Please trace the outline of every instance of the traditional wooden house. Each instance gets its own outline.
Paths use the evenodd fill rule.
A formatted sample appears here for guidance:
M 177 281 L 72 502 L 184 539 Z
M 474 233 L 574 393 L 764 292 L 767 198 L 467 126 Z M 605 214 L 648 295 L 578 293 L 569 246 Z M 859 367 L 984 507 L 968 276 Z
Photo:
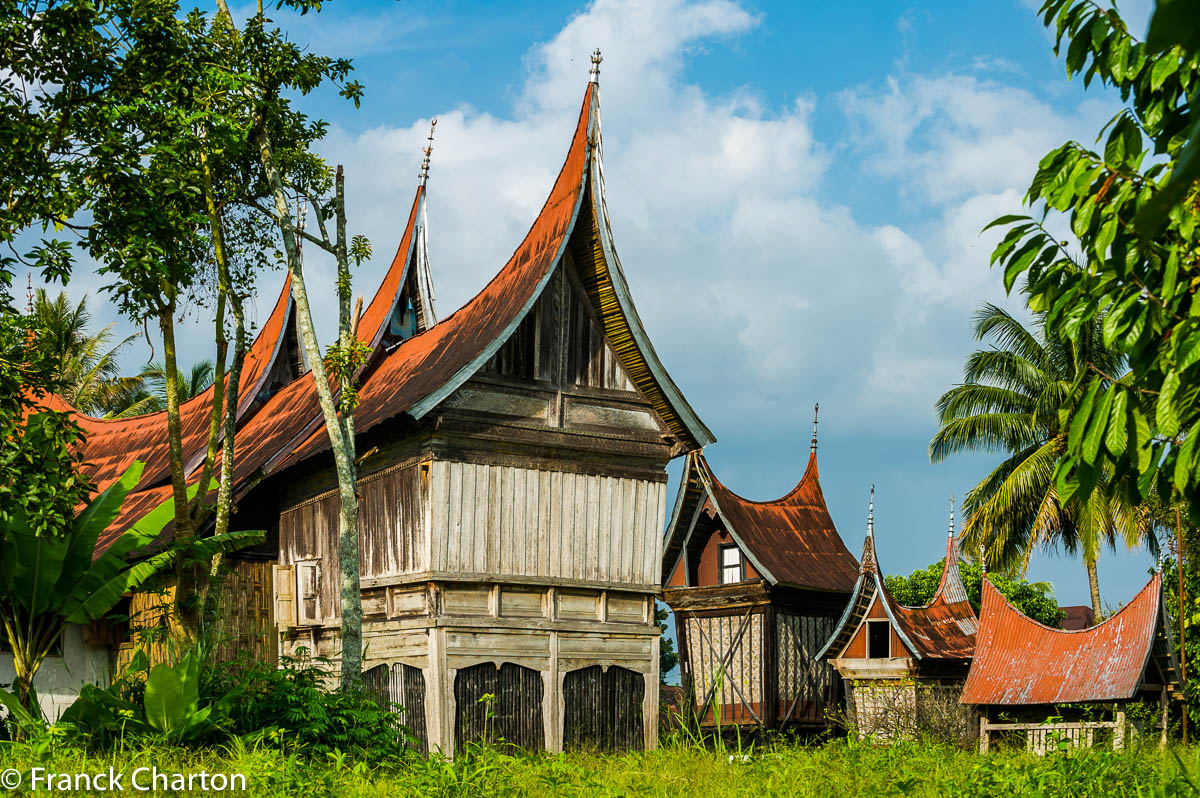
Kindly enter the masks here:
M 604 195 L 597 52 L 565 163 L 531 231 L 496 277 L 458 311 L 435 325 L 425 237 L 425 166 L 395 259 L 358 323 L 358 338 L 374 350 L 361 376 L 356 423 L 360 481 L 360 539 L 366 682 L 406 708 L 406 720 L 425 747 L 448 753 L 486 733 L 529 748 L 643 748 L 657 740 L 659 627 L 654 622 L 654 598 L 658 594 L 668 461 L 713 441 L 660 362 L 638 317 L 613 242 Z M 235 471 L 236 528 L 267 529 L 268 543 L 245 557 L 267 557 L 269 600 L 262 612 L 280 631 L 264 639 L 291 656 L 305 651 L 337 659 L 340 653 L 335 477 L 312 381 L 288 345 L 294 334 L 265 337 L 267 328 L 289 329 L 290 302 L 283 298 L 257 346 L 268 357 L 245 378 L 245 410 L 239 417 Z M 122 529 L 170 495 L 164 428 L 157 418 L 145 417 L 86 444 L 99 481 L 114 479 L 134 458 L 152 462 L 112 529 Z M 185 410 L 185 450 L 194 465 L 203 446 L 203 401 Z
M 970 719 L 955 708 L 975 647 L 977 617 L 960 579 L 952 511 L 943 572 L 934 597 L 923 607 L 902 607 L 887 590 L 875 551 L 872 490 L 867 532 L 858 577 L 849 602 L 819 656 L 833 664 L 846 685 L 848 720 L 861 736 L 888 739 L 915 734 L 927 723 L 966 725 Z
M 496 277 L 460 310 L 428 329 L 382 346 L 363 376 L 355 418 L 360 460 L 360 532 L 366 678 L 384 694 L 405 706 L 409 724 L 427 747 L 449 753 L 486 733 L 531 749 L 653 747 L 657 737 L 659 629 L 654 621 L 668 461 L 714 440 L 666 373 L 637 316 L 613 242 L 604 198 L 597 55 L 564 166 L 528 235 Z M 284 388 L 244 430 L 237 468 L 253 486 L 239 502 L 278 535 L 275 615 L 287 654 L 306 650 L 336 659 L 340 653 L 336 491 L 327 437 L 312 409 L 311 389 L 300 383 Z M 396 300 L 368 308 L 362 322 L 396 313 Z
M 825 725 L 828 713 L 838 705 L 839 683 L 832 668 L 818 657 L 854 585 L 856 563 L 839 536 L 825 504 L 818 475 L 815 426 L 807 469 L 795 488 L 778 500 L 755 502 L 735 494 L 715 477 L 702 452 L 689 454 L 667 534 L 662 573 L 664 600 L 674 612 L 682 675 L 697 720 L 703 727 L 733 726 L 757 729 Z
M 1047 627 L 1023 615 L 988 580 L 984 579 L 977 646 L 960 701 L 980 711 L 980 752 L 987 752 L 995 735 L 1024 735 L 1026 749 L 1042 755 L 1061 741 L 1080 748 L 1104 741 L 1120 750 L 1128 735 L 1157 725 L 1162 745 L 1166 740 L 1169 699 L 1182 697 L 1179 669 L 1165 606 L 1161 573 L 1156 573 L 1132 600 L 1104 622 L 1083 630 L 1066 630 Z M 1132 717 L 1129 708 L 1136 703 L 1151 708 L 1157 702 L 1158 710 Z M 1145 715 L 1157 716 L 1158 723 L 1145 723 Z

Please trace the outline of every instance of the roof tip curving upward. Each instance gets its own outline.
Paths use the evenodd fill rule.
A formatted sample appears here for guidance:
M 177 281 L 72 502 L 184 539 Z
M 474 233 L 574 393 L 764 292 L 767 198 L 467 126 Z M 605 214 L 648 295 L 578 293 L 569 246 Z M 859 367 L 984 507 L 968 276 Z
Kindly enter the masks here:
M 961 699 L 962 704 L 1004 706 L 1126 700 L 1135 696 L 1152 661 L 1158 662 L 1159 676 L 1177 686 L 1179 682 L 1172 640 L 1162 601 L 1162 575 L 1157 572 L 1134 598 L 1111 617 L 1096 626 L 1079 630 L 1064 630 L 1046 626 L 1022 614 L 987 580 L 983 580 L 981 618 L 976 652 Z
M 978 620 L 961 579 L 956 541 L 953 536 L 948 536 L 946 554 L 938 587 L 928 603 L 913 607 L 901 605 L 890 592 L 878 564 L 873 526 L 873 489 L 872 500 L 859 575 L 844 613 L 818 657 L 833 657 L 840 656 L 876 602 L 881 604 L 889 621 L 915 659 L 968 660 L 974 655 Z
M 691 452 L 680 491 L 681 497 L 690 491 L 696 498 L 707 497 L 729 532 L 755 567 L 770 583 L 806 589 L 847 593 L 853 588 L 858 564 L 845 546 L 830 516 L 820 485 L 816 452 L 811 450 L 805 472 L 798 483 L 785 496 L 769 501 L 756 501 L 744 498 L 727 487 L 716 477 L 702 452 Z M 685 546 L 692 527 L 683 528 L 692 518 L 684 519 L 678 502 L 676 512 L 672 520 L 664 560 L 673 569 Z

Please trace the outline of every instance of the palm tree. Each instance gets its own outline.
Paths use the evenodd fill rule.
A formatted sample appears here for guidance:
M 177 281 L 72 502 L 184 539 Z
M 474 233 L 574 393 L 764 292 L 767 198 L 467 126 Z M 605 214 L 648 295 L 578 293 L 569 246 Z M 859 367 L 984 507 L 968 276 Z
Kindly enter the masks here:
M 143 368 L 139 375 L 144 385 L 144 395 L 143 399 L 145 409 L 140 412 L 166 409 L 166 366 L 160 361 L 152 361 Z M 194 363 L 188 372 L 178 370 L 179 400 L 182 402 L 197 396 L 213 384 L 215 367 L 211 360 L 205 359 Z
M 141 386 L 140 378 L 120 376 L 119 354 L 136 336 L 129 336 L 113 344 L 112 323 L 95 333 L 90 333 L 91 319 L 85 299 L 73 305 L 66 294 L 61 292 L 52 298 L 44 289 L 38 289 L 32 304 L 32 325 L 37 337 L 58 359 L 56 370 L 64 385 L 60 393 L 66 401 L 84 413 L 97 416 L 110 415 L 129 406 L 129 399 Z
M 1129 505 L 1105 478 L 1085 503 L 1060 501 L 1054 480 L 1055 469 L 1066 452 L 1067 422 L 1059 413 L 1077 402 L 1080 379 L 1089 368 L 1114 376 L 1124 370 L 1123 358 L 1103 344 L 1100 319 L 1089 323 L 1077 344 L 1046 333 L 1044 314 L 1037 314 L 1031 330 L 996 305 L 984 304 L 972 319 L 976 340 L 990 339 L 994 347 L 972 353 L 966 361 L 963 384 L 944 393 L 937 403 L 940 427 L 928 447 L 932 463 L 964 451 L 1004 452 L 1008 456 L 968 493 L 963 508 L 968 517 L 962 535 L 967 550 L 983 548 L 991 564 L 1025 573 L 1034 549 L 1061 546 L 1069 553 L 1081 552 L 1088 574 L 1093 611 L 1102 614 L 1096 564 L 1101 544 L 1114 545 L 1118 537 L 1131 547 L 1148 535 L 1149 519 L 1138 507 Z

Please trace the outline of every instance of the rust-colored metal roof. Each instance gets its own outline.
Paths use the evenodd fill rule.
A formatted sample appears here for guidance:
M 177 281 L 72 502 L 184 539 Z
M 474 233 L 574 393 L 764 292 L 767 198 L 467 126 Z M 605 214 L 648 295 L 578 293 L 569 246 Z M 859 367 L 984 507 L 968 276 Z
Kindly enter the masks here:
M 757 571 L 771 583 L 816 590 L 849 593 L 854 586 L 858 565 L 839 535 L 827 508 L 819 482 L 816 452 L 811 453 L 805 473 L 797 485 L 783 497 L 770 501 L 752 501 L 736 494 L 717 479 L 702 452 L 691 452 L 688 457 L 675 510 L 668 531 L 664 555 L 664 585 L 681 556 L 695 523 L 697 507 L 709 503 Z
M 922 660 L 969 660 L 975 653 L 978 619 L 965 591 L 958 568 L 959 557 L 953 536 L 947 537 L 947 548 L 942 575 L 936 592 L 927 605 L 916 607 L 904 607 L 888 591 L 876 557 L 873 529 L 869 529 L 865 541 L 859 574 L 845 612 L 819 657 L 839 657 L 876 603 L 882 604 L 888 619 L 913 656 Z
M 976 653 L 961 699 L 963 704 L 1007 706 L 1126 700 L 1136 695 L 1149 661 L 1157 656 L 1168 679 L 1176 683 L 1170 632 L 1162 602 L 1162 574 L 1155 574 L 1141 591 L 1114 615 L 1090 629 L 1071 631 L 1045 626 L 1024 615 L 985 579 L 983 583 L 981 615 Z
M 1081 605 L 1059 607 L 1064 614 L 1063 618 L 1060 622 L 1059 627 L 1066 630 L 1081 630 L 1089 628 L 1095 625 L 1095 615 L 1091 606 Z
M 69 412 L 84 432 L 83 454 L 86 472 L 102 491 L 118 479 L 135 460 L 146 464 L 139 485 L 144 488 L 168 479 L 170 469 L 166 410 L 123 419 L 101 419 L 82 414 L 57 397 L 49 397 L 42 404 L 51 409 Z M 287 278 L 270 316 L 262 326 L 247 352 L 239 384 L 239 415 L 245 414 L 278 355 L 291 310 L 290 278 Z M 214 388 L 210 388 L 181 404 L 180 411 L 184 457 L 189 466 L 203 452 L 209 428 L 212 397 Z
M 372 300 L 363 312 L 359 322 L 357 336 L 359 340 L 374 348 L 378 345 L 387 329 L 389 320 L 409 276 L 414 242 L 414 228 L 425 194 L 425 187 L 419 184 L 402 237 L 394 258 Z
M 361 387 L 355 415 L 355 429 L 360 435 L 383 421 L 407 411 L 468 369 L 490 344 L 503 342 L 506 331 L 521 319 L 538 296 L 562 250 L 581 201 L 586 175 L 588 132 L 594 84 L 589 84 L 567 158 L 542 210 L 512 258 L 480 292 L 457 311 L 428 330 L 403 342 L 384 358 Z M 324 429 L 317 429 L 279 464 L 280 468 L 296 463 L 329 447 Z

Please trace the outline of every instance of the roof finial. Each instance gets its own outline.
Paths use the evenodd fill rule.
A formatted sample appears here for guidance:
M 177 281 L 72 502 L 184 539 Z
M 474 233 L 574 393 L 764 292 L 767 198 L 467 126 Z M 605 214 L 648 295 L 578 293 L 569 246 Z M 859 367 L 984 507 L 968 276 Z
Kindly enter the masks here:
M 987 572 L 986 553 L 986 546 L 985 542 L 981 540 L 980 543 L 980 556 L 981 574 L 986 577 Z
M 27 315 L 32 316 L 34 312 L 34 294 L 33 290 L 31 272 L 27 272 Z
M 423 148 L 424 156 L 419 175 L 419 186 L 425 186 L 428 176 L 434 131 L 437 123 L 437 118 L 432 118 L 431 123 L 430 132 L 427 138 L 429 144 Z
M 872 484 L 870 491 L 870 496 L 867 526 L 867 534 L 868 538 L 873 538 L 873 512 L 874 504 L 875 486 Z
M 1156 573 L 1161 573 L 1163 569 L 1164 559 L 1164 550 L 1160 545 L 1157 560 L 1156 569 Z
M 603 61 L 600 49 L 596 48 L 591 56 L 590 83 L 598 83 L 598 81 L 600 70 L 600 63 Z
M 955 500 L 953 495 L 949 499 L 950 507 L 949 527 L 948 536 L 951 540 L 954 536 L 954 514 Z
M 813 429 L 810 452 L 815 453 L 817 450 L 817 442 L 818 438 L 817 433 L 818 423 L 819 403 L 815 403 L 814 408 L 814 414 Z

